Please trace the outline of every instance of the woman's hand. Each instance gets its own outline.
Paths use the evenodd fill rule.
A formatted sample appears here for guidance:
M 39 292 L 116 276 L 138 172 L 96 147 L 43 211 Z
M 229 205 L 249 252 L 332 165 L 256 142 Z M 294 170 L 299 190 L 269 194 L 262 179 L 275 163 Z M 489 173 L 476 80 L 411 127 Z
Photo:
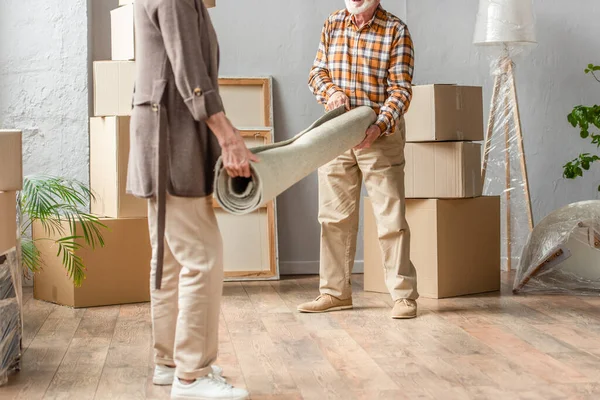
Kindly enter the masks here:
M 251 177 L 250 162 L 259 162 L 258 157 L 249 150 L 238 131 L 234 127 L 235 135 L 233 138 L 222 145 L 222 159 L 224 167 L 231 177 Z
M 245 177 L 249 178 L 251 175 L 250 166 L 250 162 L 259 162 L 258 157 L 249 151 L 245 143 L 238 130 L 234 128 L 223 112 L 220 112 L 210 117 L 207 121 L 209 127 L 218 140 L 222 150 L 222 159 L 224 167 L 231 177 Z

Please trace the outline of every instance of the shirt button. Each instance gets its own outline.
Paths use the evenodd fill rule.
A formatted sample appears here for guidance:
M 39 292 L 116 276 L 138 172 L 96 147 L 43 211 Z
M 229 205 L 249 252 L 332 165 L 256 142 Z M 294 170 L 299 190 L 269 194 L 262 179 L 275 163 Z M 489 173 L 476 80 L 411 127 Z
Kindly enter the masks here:
M 157 112 L 158 112 L 159 108 L 158 104 L 157 103 L 153 103 L 151 106 L 152 111 Z
M 203 92 L 202 91 L 200 88 L 195 88 L 194 91 L 194 95 L 197 97 L 201 96 Z

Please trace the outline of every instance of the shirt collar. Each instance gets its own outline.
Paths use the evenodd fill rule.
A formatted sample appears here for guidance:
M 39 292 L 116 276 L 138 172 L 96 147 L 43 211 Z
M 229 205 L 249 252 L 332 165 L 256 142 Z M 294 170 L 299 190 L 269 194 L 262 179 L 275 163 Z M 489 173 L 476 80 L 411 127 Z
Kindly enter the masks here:
M 373 23 L 377 20 L 382 20 L 384 11 L 381 5 L 382 4 L 379 4 L 373 16 L 364 26 L 365 27 L 371 27 Z M 354 16 L 346 9 L 345 11 L 346 15 L 346 23 L 352 23 L 356 28 L 357 26 L 354 20 Z

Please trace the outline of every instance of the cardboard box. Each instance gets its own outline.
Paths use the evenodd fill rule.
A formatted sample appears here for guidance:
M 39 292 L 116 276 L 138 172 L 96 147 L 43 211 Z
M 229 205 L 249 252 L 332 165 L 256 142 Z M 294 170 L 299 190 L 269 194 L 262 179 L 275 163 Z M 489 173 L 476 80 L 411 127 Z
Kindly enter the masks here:
M 21 190 L 23 182 L 22 151 L 22 135 L 21 131 L 15 130 L 0 130 L 0 191 L 8 191 Z
M 468 142 L 436 142 L 434 143 L 407 143 L 405 150 L 406 163 L 405 172 L 405 178 L 406 198 L 468 198 L 482 196 L 481 163 L 481 145 Z
M 433 199 L 421 200 L 407 200 L 406 205 L 407 220 L 411 229 L 411 259 L 417 270 L 418 291 L 422 297 L 438 299 L 500 290 L 500 197 L 481 197 L 472 199 L 444 200 Z M 382 264 L 382 255 L 378 240 L 372 205 L 369 199 L 365 200 L 364 250 L 365 254 L 364 277 L 364 290 L 387 293 Z
M 135 60 L 135 45 L 134 22 L 134 8 L 133 4 L 129 4 L 120 7 L 111 11 L 111 48 L 112 60 Z
M 0 192 L 0 254 L 4 254 L 4 253 L 17 245 L 17 223 L 16 200 L 17 195 L 15 191 L 9 191 L 5 192 Z
M 480 141 L 484 140 L 482 87 L 473 87 L 450 85 L 425 85 L 413 87 L 413 95 L 410 107 L 405 116 L 407 142 L 450 141 Z
M 149 301 L 151 248 L 150 244 L 147 218 L 133 218 L 131 219 L 104 219 L 100 221 L 109 228 L 102 231 L 105 242 L 105 247 L 93 250 L 88 248 L 77 250 L 76 254 L 81 257 L 87 269 L 86 278 L 81 287 L 75 287 L 72 281 L 66 274 L 61 257 L 57 257 L 57 249 L 52 241 L 39 241 L 38 245 L 44 265 L 43 270 L 34 276 L 34 298 L 75 308 L 143 302 Z M 65 235 L 46 235 L 40 223 L 34 223 L 33 228 L 33 237 L 57 239 L 70 234 L 68 224 L 64 223 Z
M 96 198 L 91 203 L 91 212 L 96 215 L 114 218 L 143 217 L 147 216 L 147 201 L 133 196 L 126 193 L 126 186 L 129 151 L 129 131 L 130 117 L 96 117 L 90 119 L 90 187 Z
M 135 72 L 135 63 L 131 61 L 97 61 L 93 63 L 94 99 L 94 116 L 124 116 L 131 115 L 133 90 L 134 86 Z

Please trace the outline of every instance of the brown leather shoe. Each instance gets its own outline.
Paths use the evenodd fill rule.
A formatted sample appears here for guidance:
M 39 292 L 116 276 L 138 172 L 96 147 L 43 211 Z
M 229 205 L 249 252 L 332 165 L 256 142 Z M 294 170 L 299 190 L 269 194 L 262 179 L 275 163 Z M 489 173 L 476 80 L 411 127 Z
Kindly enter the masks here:
M 393 319 L 409 319 L 417 317 L 417 304 L 415 300 L 406 299 L 402 299 L 396 301 L 393 309 L 391 315 Z
M 322 294 L 313 301 L 302 304 L 297 307 L 299 312 L 310 313 L 319 313 L 344 310 L 353 308 L 352 302 L 352 298 L 342 300 L 328 294 Z

